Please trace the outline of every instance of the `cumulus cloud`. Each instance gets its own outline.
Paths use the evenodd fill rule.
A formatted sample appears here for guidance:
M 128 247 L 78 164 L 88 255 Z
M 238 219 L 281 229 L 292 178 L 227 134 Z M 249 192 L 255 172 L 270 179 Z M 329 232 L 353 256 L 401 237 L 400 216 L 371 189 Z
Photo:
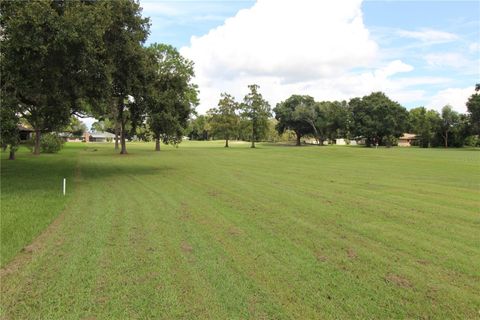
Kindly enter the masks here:
M 247 85 L 254 83 L 260 85 L 260 91 L 272 106 L 294 94 L 309 94 L 317 100 L 338 100 L 367 95 L 374 91 L 382 91 L 395 100 L 403 104 L 424 104 L 430 96 L 424 86 L 448 84 L 449 79 L 439 77 L 415 76 L 402 76 L 414 70 L 414 67 L 399 59 L 389 61 L 384 59 L 377 44 L 371 37 L 369 31 L 364 25 L 361 8 L 361 0 L 329 1 L 299 0 L 295 1 L 277 0 L 258 0 L 251 8 L 241 10 L 233 17 L 229 18 L 220 26 L 199 37 L 192 37 L 190 45 L 181 49 L 182 54 L 195 62 L 196 77 L 195 82 L 199 85 L 201 103 L 198 110 L 202 114 L 208 109 L 216 106 L 222 92 L 228 92 L 240 101 L 247 92 Z M 422 34 L 408 33 L 403 35 L 429 40 L 455 39 L 455 35 L 425 29 Z
M 442 43 L 454 41 L 460 38 L 455 34 L 451 33 L 442 31 L 429 29 L 423 29 L 419 31 L 400 30 L 396 33 L 402 37 L 411 38 L 425 42 L 436 43 Z
M 340 2 L 302 0 L 294 1 L 260 0 L 251 8 L 239 11 L 235 17 L 226 20 L 224 24 L 201 37 L 192 37 L 190 47 L 183 48 L 182 53 L 194 60 L 203 75 L 228 79 L 240 75 L 280 77 L 283 82 L 290 82 L 308 78 L 327 77 L 343 71 L 347 68 L 365 65 L 375 58 L 377 47 L 376 43 L 370 39 L 368 30 L 364 27 L 360 5 L 362 1 L 352 0 Z
M 212 93 L 217 100 L 222 89 L 234 93 L 238 85 L 243 86 L 243 96 L 247 84 L 255 82 L 259 84 L 267 91 L 273 86 L 278 90 L 287 91 L 310 86 L 309 82 L 332 78 L 345 73 L 352 68 L 369 66 L 377 57 L 378 49 L 377 45 L 370 37 L 368 29 L 364 26 L 360 0 L 349 0 L 340 2 L 303 0 L 294 1 L 272 0 L 259 0 L 249 9 L 240 10 L 235 16 L 226 20 L 224 24 L 212 30 L 202 37 L 192 37 L 190 46 L 181 49 L 181 53 L 195 62 L 198 84 L 200 85 L 202 102 L 216 103 L 210 99 Z M 278 93 L 274 96 L 284 96 Z
M 468 99 L 474 92 L 474 88 L 471 86 L 464 88 L 450 88 L 440 91 L 430 99 L 426 106 L 427 108 L 434 109 L 440 111 L 447 104 L 451 105 L 454 110 L 465 114 L 467 110 L 466 103 Z

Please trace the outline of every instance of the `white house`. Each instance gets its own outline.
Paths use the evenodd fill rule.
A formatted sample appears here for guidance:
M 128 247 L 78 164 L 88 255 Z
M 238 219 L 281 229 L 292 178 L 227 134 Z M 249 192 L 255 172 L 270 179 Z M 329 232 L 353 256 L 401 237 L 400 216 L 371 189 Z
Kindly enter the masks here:
M 357 145 L 357 141 L 355 140 L 350 140 L 343 138 L 339 138 L 334 141 L 336 141 L 336 145 Z

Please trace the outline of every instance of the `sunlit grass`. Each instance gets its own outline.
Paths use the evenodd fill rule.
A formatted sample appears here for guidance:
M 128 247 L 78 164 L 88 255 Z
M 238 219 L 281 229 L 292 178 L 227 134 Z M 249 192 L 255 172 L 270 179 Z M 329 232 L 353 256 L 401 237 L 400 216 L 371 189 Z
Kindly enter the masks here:
M 41 222 L 35 232 L 27 232 L 8 252 L 18 252 L 25 245 L 65 207 L 63 219 L 37 251 L 19 253 L 25 263 L 2 278 L 2 313 L 9 318 L 28 318 L 32 313 L 42 318 L 199 318 L 236 319 L 385 318 L 475 318 L 480 310 L 480 270 L 479 209 L 480 151 L 464 149 L 456 150 L 404 148 L 372 149 L 357 147 L 294 147 L 260 144 L 258 149 L 250 149 L 248 144 L 238 143 L 227 149 L 219 142 L 183 142 L 178 149 L 163 145 L 160 153 L 153 152 L 153 144 L 129 144 L 129 156 L 114 154 L 112 145 L 70 145 L 59 155 L 36 157 L 20 153 L 18 162 L 2 161 L 2 262 L 4 253 L 4 230 L 20 230 L 26 224 Z M 74 186 L 66 200 L 60 194 L 62 176 L 68 176 Z M 26 168 L 37 176 L 20 173 Z M 51 213 L 47 219 L 36 211 Z M 17 215 L 24 217 L 18 220 L 7 218 Z

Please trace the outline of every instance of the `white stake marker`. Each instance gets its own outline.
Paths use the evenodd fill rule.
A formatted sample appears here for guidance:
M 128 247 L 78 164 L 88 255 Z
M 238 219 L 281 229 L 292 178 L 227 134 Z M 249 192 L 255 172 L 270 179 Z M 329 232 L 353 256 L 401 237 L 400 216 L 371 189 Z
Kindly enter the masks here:
M 64 178 L 63 181 L 63 194 L 65 197 L 66 191 L 66 178 Z

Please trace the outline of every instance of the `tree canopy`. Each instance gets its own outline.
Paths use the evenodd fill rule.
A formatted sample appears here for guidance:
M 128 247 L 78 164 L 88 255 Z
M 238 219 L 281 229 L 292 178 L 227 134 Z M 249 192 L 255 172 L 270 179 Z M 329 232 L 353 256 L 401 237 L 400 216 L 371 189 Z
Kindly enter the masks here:
M 262 138 L 266 133 L 268 129 L 268 120 L 271 115 L 271 109 L 269 104 L 258 91 L 259 85 L 253 84 L 248 86 L 250 91 L 244 98 L 242 106 L 243 111 L 242 116 L 248 119 L 249 128 L 251 133 L 251 147 L 255 149 L 255 142 Z
M 176 144 L 180 141 L 188 124 L 188 120 L 195 107 L 198 103 L 197 92 L 197 87 L 191 82 L 194 76 L 193 62 L 181 56 L 179 52 L 173 47 L 169 45 L 154 43 L 148 48 L 148 52 L 152 60 L 153 75 L 150 90 L 146 98 L 146 104 L 148 124 L 156 141 L 156 150 L 160 152 L 160 140 L 167 144 L 170 143 Z
M 106 73 L 108 68 L 101 62 L 104 28 L 109 19 L 98 19 L 101 13 L 99 3 L 88 1 L 61 1 L 46 0 L 42 1 L 4 1 L 0 3 L 2 14 L 0 20 L 2 43 L 2 87 L 16 99 L 17 111 L 35 130 L 36 141 L 34 151 L 35 155 L 40 152 L 40 133 L 55 130 L 67 124 L 72 114 L 85 112 L 89 108 L 98 106 L 103 99 L 108 81 Z
M 480 94 L 478 93 L 473 93 L 469 98 L 466 104 L 468 113 L 469 113 L 473 131 L 477 134 L 480 134 Z M 480 85 L 476 85 L 480 87 Z
M 367 145 L 391 144 L 392 139 L 400 137 L 407 127 L 408 114 L 405 108 L 396 102 L 392 101 L 383 92 L 375 92 L 362 98 L 355 98 L 350 100 L 349 104 L 352 110 L 353 124 L 353 131 L 355 135 L 365 137 Z
M 210 123 L 214 134 L 221 134 L 225 140 L 225 147 L 229 147 L 228 143 L 231 138 L 235 136 L 238 132 L 240 123 L 240 117 L 238 113 L 239 109 L 239 105 L 232 96 L 226 93 L 222 93 L 221 98 L 218 103 L 218 107 L 210 109 L 207 113 L 211 116 L 210 119 Z
M 309 96 L 293 95 L 284 101 L 277 104 L 273 111 L 275 112 L 275 117 L 278 121 L 276 127 L 279 133 L 281 134 L 288 130 L 294 131 L 296 135 L 296 144 L 298 147 L 301 143 L 300 140 L 303 135 L 314 133 L 313 127 L 305 118 L 303 112 L 299 112 L 301 108 L 305 108 L 310 109 L 314 107 L 314 101 L 312 97 Z

